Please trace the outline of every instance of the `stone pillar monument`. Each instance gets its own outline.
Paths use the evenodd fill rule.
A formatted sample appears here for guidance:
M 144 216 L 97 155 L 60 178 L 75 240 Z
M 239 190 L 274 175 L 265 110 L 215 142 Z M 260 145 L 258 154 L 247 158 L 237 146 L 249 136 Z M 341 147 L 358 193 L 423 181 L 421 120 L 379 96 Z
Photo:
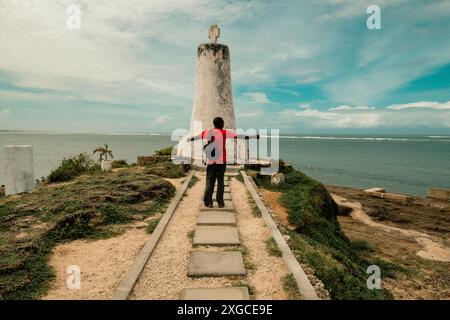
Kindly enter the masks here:
M 32 146 L 26 145 L 16 145 L 12 146 L 8 145 L 4 147 L 5 153 L 5 194 L 10 195 L 19 193 L 32 191 L 34 184 L 33 152 Z
M 199 45 L 197 52 L 197 61 L 195 91 L 190 129 L 192 135 L 197 134 L 201 131 L 212 127 L 214 118 L 219 116 L 223 118 L 225 123 L 225 129 L 236 129 L 233 104 L 231 78 L 230 59 L 230 55 L 228 46 L 217 43 L 221 31 L 217 25 L 212 25 L 209 31 L 209 38 L 212 42 Z M 194 121 L 201 121 L 201 127 L 194 127 Z
M 227 45 L 216 43 L 220 35 L 220 28 L 216 25 L 212 25 L 209 30 L 209 38 L 212 42 L 199 45 L 197 51 L 197 59 L 195 89 L 192 113 L 189 132 L 190 136 L 198 135 L 202 131 L 213 127 L 213 119 L 216 117 L 223 117 L 226 129 L 232 130 L 236 129 L 235 118 L 233 104 L 231 79 L 230 56 L 229 49 Z M 179 140 L 177 155 L 180 159 L 189 159 L 188 162 L 197 165 L 203 165 L 205 158 L 203 147 L 205 141 L 198 140 L 192 143 L 185 142 L 185 136 Z M 227 138 L 227 163 L 235 163 L 236 146 L 237 142 Z M 244 140 L 239 144 L 245 144 Z

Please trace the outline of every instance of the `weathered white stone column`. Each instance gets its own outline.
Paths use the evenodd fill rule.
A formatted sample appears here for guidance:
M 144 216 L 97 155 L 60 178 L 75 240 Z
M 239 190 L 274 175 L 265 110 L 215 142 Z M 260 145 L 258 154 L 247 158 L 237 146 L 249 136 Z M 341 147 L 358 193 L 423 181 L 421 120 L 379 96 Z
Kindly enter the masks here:
M 231 79 L 230 56 L 229 49 L 227 45 L 216 43 L 220 35 L 220 28 L 216 25 L 212 25 L 209 31 L 209 38 L 212 43 L 205 43 L 198 46 L 197 53 L 197 58 L 195 92 L 189 134 L 191 136 L 198 135 L 202 130 L 213 128 L 213 119 L 216 117 L 223 117 L 226 129 L 236 130 L 232 91 Z M 183 138 L 178 145 L 177 155 L 182 158 L 187 158 L 192 160 L 194 165 L 202 165 L 205 156 L 203 150 L 204 141 L 186 142 Z M 234 141 L 227 141 L 227 155 L 228 163 L 234 163 L 236 149 Z
M 28 145 L 8 145 L 4 147 L 5 153 L 5 194 L 10 195 L 19 193 L 32 191 L 34 184 L 33 151 L 32 146 Z
M 214 37 L 211 32 L 218 30 L 218 26 L 214 26 L 210 29 L 210 39 L 214 42 L 199 45 L 197 52 L 198 57 L 197 62 L 196 73 L 195 94 L 194 98 L 190 129 L 190 134 L 199 134 L 194 129 L 194 121 L 202 121 L 202 131 L 213 126 L 212 120 L 216 117 L 223 117 L 226 129 L 236 129 L 233 104 L 231 78 L 230 55 L 228 46 L 216 42 L 220 32 L 219 30 Z

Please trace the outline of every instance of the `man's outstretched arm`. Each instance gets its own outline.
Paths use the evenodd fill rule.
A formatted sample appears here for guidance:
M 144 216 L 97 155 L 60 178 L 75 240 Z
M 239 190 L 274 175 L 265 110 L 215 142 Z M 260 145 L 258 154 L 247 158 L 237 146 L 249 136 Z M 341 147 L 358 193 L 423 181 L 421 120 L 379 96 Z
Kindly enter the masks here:
M 260 135 L 258 134 L 254 135 L 236 134 L 235 132 L 229 131 L 227 129 L 226 134 L 226 138 L 243 139 L 260 139 Z
M 186 140 L 187 142 L 191 142 L 197 140 L 203 139 L 205 131 L 204 131 L 198 135 L 190 137 L 187 137 Z

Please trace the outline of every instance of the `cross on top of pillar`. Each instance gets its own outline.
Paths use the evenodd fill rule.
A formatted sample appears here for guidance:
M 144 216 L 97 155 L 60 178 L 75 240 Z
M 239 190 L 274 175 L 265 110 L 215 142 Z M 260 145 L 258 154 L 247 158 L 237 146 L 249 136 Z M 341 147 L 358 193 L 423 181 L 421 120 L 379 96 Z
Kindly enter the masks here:
M 218 25 L 215 24 L 211 26 L 208 33 L 208 37 L 212 42 L 213 43 L 217 43 L 217 40 L 220 36 L 220 29 Z

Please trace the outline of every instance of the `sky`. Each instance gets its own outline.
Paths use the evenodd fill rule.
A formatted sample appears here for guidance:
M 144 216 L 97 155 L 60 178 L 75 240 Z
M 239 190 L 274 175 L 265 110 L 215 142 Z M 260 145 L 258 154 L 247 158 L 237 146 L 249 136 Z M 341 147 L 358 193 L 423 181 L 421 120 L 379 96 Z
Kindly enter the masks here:
M 222 32 L 219 41 L 230 47 L 234 104 L 237 128 L 279 128 L 281 133 L 401 133 L 416 134 L 429 133 L 450 134 L 450 1 L 396 0 L 310 0 L 300 1 L 276 0 L 272 1 L 190 0 L 0 0 L 0 130 L 12 130 L 109 133 L 171 132 L 174 128 L 188 128 L 193 102 L 197 45 L 209 41 L 207 35 L 210 24 L 219 24 Z M 381 8 L 381 29 L 367 29 L 367 19 L 372 15 L 366 11 L 371 4 Z M 74 15 L 66 9 L 75 4 L 81 9 L 80 29 L 67 28 L 67 20 Z

